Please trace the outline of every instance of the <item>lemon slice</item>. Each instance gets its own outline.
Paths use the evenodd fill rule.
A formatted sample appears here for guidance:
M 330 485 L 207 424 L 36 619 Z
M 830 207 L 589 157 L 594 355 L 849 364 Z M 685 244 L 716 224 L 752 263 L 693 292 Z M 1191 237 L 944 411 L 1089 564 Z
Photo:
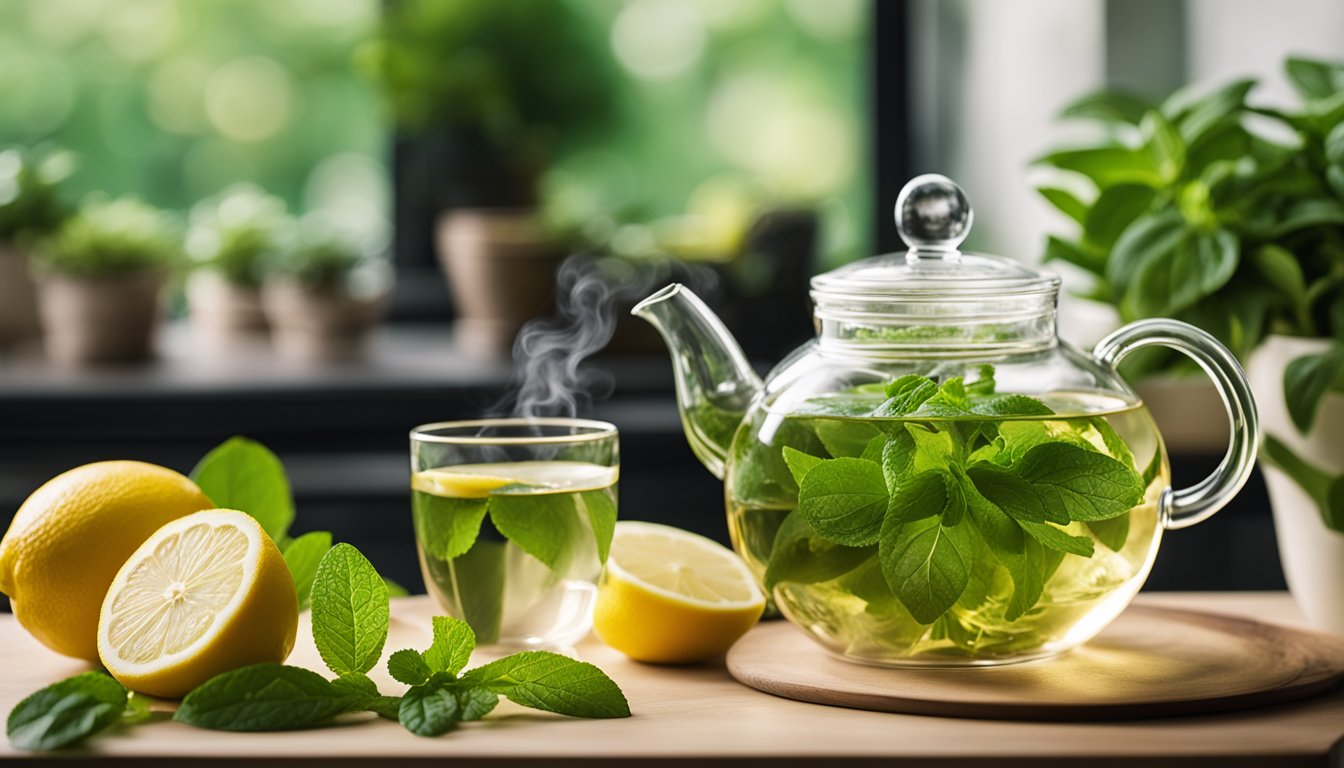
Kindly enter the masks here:
M 705 537 L 665 525 L 628 521 L 617 523 L 607 565 L 602 578 L 595 607 L 594 626 L 600 637 L 609 645 L 636 660 L 663 663 L 686 663 L 704 660 L 724 652 L 758 621 L 766 601 L 750 571 L 734 552 Z
M 495 475 L 468 473 L 446 469 L 431 469 L 414 474 L 412 478 L 412 489 L 440 497 L 463 498 L 485 498 L 494 490 L 518 482 L 511 478 Z
M 98 654 L 113 677 L 131 690 L 162 697 L 178 697 L 217 674 L 249 664 L 283 661 L 292 649 L 297 631 L 298 607 L 294 584 L 281 553 L 256 521 L 245 513 L 229 510 L 207 510 L 182 517 L 161 527 L 130 556 L 112 581 L 102 605 L 98 629 Z

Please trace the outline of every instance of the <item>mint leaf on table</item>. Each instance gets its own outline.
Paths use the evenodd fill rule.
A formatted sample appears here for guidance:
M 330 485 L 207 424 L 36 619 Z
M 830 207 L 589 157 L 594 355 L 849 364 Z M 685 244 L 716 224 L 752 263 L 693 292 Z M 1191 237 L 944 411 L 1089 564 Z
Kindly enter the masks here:
M 1284 375 L 1284 395 L 1289 413 L 1297 429 L 1304 434 L 1310 433 L 1325 393 L 1339 382 L 1344 381 L 1344 343 L 1336 342 L 1324 353 L 1297 357 L 1287 365 Z
M 256 519 L 273 540 L 283 541 L 294 518 L 294 505 L 290 487 L 283 465 L 274 453 L 258 442 L 242 437 L 233 437 L 206 454 L 192 470 L 190 477 L 218 507 L 243 511 Z
M 795 509 L 786 516 L 776 533 L 764 577 L 764 585 L 767 592 L 773 591 L 774 586 L 782 582 L 817 583 L 828 581 L 851 571 L 874 556 L 876 552 L 874 547 L 850 547 L 835 543 L 819 536 L 799 511 Z
M 365 673 L 378 663 L 388 633 L 390 616 L 388 589 L 375 569 L 361 553 L 351 545 L 342 543 L 332 548 L 321 561 L 314 582 L 311 596 L 313 638 L 322 659 L 332 671 L 340 675 Z
M 441 735 L 449 730 L 461 720 L 461 713 L 458 699 L 451 687 L 447 685 L 430 683 L 411 688 L 402 698 L 399 706 L 398 719 L 406 729 L 419 736 L 432 737 Z
M 546 651 L 525 651 L 498 660 L 469 671 L 461 679 L 462 683 L 503 696 L 520 705 L 575 717 L 596 718 L 617 718 L 630 716 L 628 702 L 618 686 L 596 666 Z
M 477 539 L 490 501 L 486 498 L 456 498 L 436 496 L 424 493 L 413 493 L 412 497 L 413 519 L 418 539 L 428 554 L 437 559 L 448 561 L 455 559 L 468 551 Z
M 119 721 L 128 706 L 129 691 L 104 672 L 87 672 L 66 679 L 33 693 L 14 707 L 7 719 L 7 737 L 15 748 L 27 750 L 49 750 L 71 745 Z
M 330 532 L 319 531 L 307 533 L 289 542 L 283 550 L 283 555 L 294 581 L 300 610 L 308 606 L 313 582 L 316 576 L 318 567 L 325 554 L 332 548 L 332 536 Z
M 412 686 L 424 684 L 433 675 L 434 671 L 425 660 L 420 652 L 410 649 L 405 649 L 394 652 L 389 658 L 387 664 L 389 673 L 396 681 Z
M 466 688 L 458 687 L 455 692 L 459 706 L 459 717 L 462 722 L 468 722 L 480 719 L 491 712 L 499 704 L 499 696 L 493 692 L 480 688 Z
M 922 624 L 930 624 L 949 610 L 957 601 L 969 583 L 974 541 L 970 527 L 964 524 L 945 527 L 937 515 L 903 523 L 890 515 L 882 526 L 879 556 L 883 574 L 891 588 L 914 618 Z
M 202 728 L 231 731 L 271 731 L 301 729 L 322 723 L 338 715 L 361 707 L 361 696 L 347 688 L 341 687 L 306 669 L 278 664 L 260 664 L 238 669 L 216 676 L 187 694 L 174 716 L 174 720 Z
M 811 468 L 800 485 L 798 509 L 818 533 L 834 542 L 850 546 L 867 546 L 876 542 L 888 502 L 888 490 L 879 465 L 859 459 L 839 458 L 824 461 Z
M 476 636 L 467 622 L 455 618 L 441 617 L 433 617 L 433 641 L 430 648 L 422 654 L 427 666 L 434 672 L 445 672 L 455 676 L 466 666 L 476 646 Z

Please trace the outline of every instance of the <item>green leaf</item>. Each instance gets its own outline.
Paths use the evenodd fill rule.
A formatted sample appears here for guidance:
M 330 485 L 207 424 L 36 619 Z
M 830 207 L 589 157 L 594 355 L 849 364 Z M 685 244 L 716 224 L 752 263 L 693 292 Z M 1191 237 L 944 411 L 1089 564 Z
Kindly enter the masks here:
M 1045 551 L 1040 543 L 1032 537 L 1024 538 L 1022 553 L 1011 553 L 995 550 L 995 555 L 1009 573 L 1014 585 L 1014 590 L 1005 609 L 1004 618 L 1008 621 L 1015 621 L 1036 605 L 1044 590 L 1045 583 L 1048 579 L 1046 573 L 1047 567 Z
M 315 673 L 301 668 L 270 663 L 244 667 L 215 676 L 186 695 L 174 716 L 174 720 L 198 727 L 217 730 L 253 732 L 301 729 L 321 724 L 340 714 L 361 707 L 361 698 L 348 690 L 343 690 Z
M 1245 107 L 1245 100 L 1250 90 L 1256 85 L 1256 80 L 1242 78 L 1206 95 L 1198 96 L 1193 88 L 1183 89 L 1172 95 L 1162 107 L 1162 112 L 1178 128 L 1181 137 L 1187 145 L 1192 145 L 1204 138 L 1217 126 L 1236 119 Z
M 916 443 L 907 425 L 900 425 L 883 444 L 880 459 L 884 481 L 889 494 L 894 492 L 913 474 L 916 455 Z
M 1103 90 L 1086 94 L 1067 105 L 1060 113 L 1060 117 L 1095 119 L 1113 123 L 1123 123 L 1137 126 L 1146 112 L 1153 108 L 1146 100 L 1136 95 L 1114 90 Z
M 997 395 L 975 403 L 971 407 L 972 412 L 982 415 L 997 416 L 1041 416 L 1054 414 L 1053 410 L 1039 399 L 1024 395 L 1013 394 Z
M 804 478 L 808 471 L 825 460 L 799 451 L 789 446 L 785 446 L 782 451 L 784 461 L 796 483 L 801 486 Z
M 1179 212 L 1172 210 L 1163 210 L 1143 215 L 1136 219 L 1117 239 L 1106 264 L 1105 277 L 1118 294 L 1124 294 L 1138 270 L 1153 261 L 1171 253 L 1186 236 L 1186 225 Z
M 1097 275 L 1103 274 L 1107 260 L 1105 253 L 1097 252 L 1088 249 L 1084 246 L 1070 242 L 1054 236 L 1048 236 L 1043 258 L 1045 262 L 1056 261 L 1061 261 L 1072 264 Z
M 1128 537 L 1130 526 L 1130 515 L 1126 513 L 1116 517 L 1104 520 L 1090 521 L 1084 524 L 1092 534 L 1104 545 L 1114 551 L 1120 551 L 1124 546 Z
M 1274 244 L 1266 244 L 1252 252 L 1251 261 L 1260 277 L 1288 300 L 1290 306 L 1305 312 L 1307 302 L 1305 278 L 1297 258 L 1286 249 Z
M 499 695 L 480 688 L 459 688 L 455 692 L 458 700 L 460 719 L 463 723 L 478 720 L 493 710 L 499 702 Z
M 1045 547 L 1061 552 L 1088 558 L 1092 557 L 1094 553 L 1094 543 L 1090 538 L 1082 536 L 1075 536 L 1050 523 L 1038 523 L 1018 521 L 1024 531 Z
M 1284 380 L 1284 394 L 1290 416 L 1298 430 L 1305 435 L 1311 431 L 1322 400 L 1329 389 L 1344 376 L 1344 343 L 1336 342 L 1324 353 L 1299 357 L 1290 362 L 1285 369 Z
M 821 420 L 815 424 L 814 429 L 817 437 L 830 455 L 835 458 L 846 457 L 860 457 L 868 443 L 879 434 L 877 430 L 865 423 L 853 421 Z
M 970 412 L 970 402 L 962 376 L 948 378 L 939 387 L 937 393 L 923 401 L 918 408 L 908 414 L 913 417 L 933 416 L 938 417 L 952 417 L 963 416 Z
M 1281 470 L 1296 482 L 1315 502 L 1326 526 L 1333 530 L 1344 534 L 1344 475 L 1335 477 L 1300 458 L 1285 444 L 1271 435 L 1265 435 L 1261 447 L 1260 458 Z
M 373 712 L 382 718 L 395 722 L 399 722 L 400 706 L 403 697 L 395 696 L 384 696 L 380 695 L 366 700 L 363 705 L 366 710 Z
M 1124 231 L 1151 206 L 1156 196 L 1155 190 L 1147 186 L 1128 184 L 1121 184 L 1104 189 L 1086 215 L 1084 226 L 1084 234 L 1086 241 L 1103 250 L 1109 250 Z
M 1057 187 L 1041 187 L 1035 190 L 1058 210 L 1081 225 L 1086 218 L 1088 206 L 1071 192 Z
M 468 663 L 477 643 L 476 636 L 467 622 L 452 617 L 436 616 L 433 620 L 433 642 L 430 648 L 424 652 L 423 658 L 433 672 L 445 672 L 456 676 Z
M 289 542 L 284 549 L 283 555 L 294 582 L 298 599 L 300 611 L 308 607 L 311 590 L 320 562 L 332 545 L 332 536 L 330 532 L 318 531 L 305 534 Z
M 462 679 L 465 685 L 478 687 L 503 696 L 520 705 L 575 717 L 602 718 L 629 717 L 629 705 L 619 687 L 597 667 L 546 651 L 526 651 L 503 658 L 469 671 Z
M 1101 189 L 1118 184 L 1134 183 L 1159 188 L 1164 185 L 1164 178 L 1148 152 L 1124 147 L 1110 146 L 1057 151 L 1041 158 L 1036 162 L 1054 166 L 1059 169 L 1077 173 L 1090 179 Z
M 885 392 L 888 399 L 875 409 L 874 415 L 880 417 L 896 417 L 903 416 L 917 409 L 926 401 L 938 393 L 939 387 L 929 378 L 916 375 L 905 375 L 886 385 Z
M 940 515 L 905 522 L 893 514 L 884 520 L 879 545 L 879 556 L 883 574 L 888 584 L 912 616 L 921 624 L 930 624 L 949 610 L 957 601 L 969 583 L 974 546 L 973 534 L 969 525 L 963 524 L 947 527 L 942 524 Z
M 1139 266 L 1135 280 L 1126 293 L 1126 300 L 1140 316 L 1150 317 L 1174 314 L 1222 288 L 1236 271 L 1239 259 L 1239 239 L 1228 230 L 1220 229 L 1210 233 L 1188 232 L 1173 249 Z
M 786 516 L 775 535 L 764 579 L 765 590 L 771 593 L 777 584 L 785 582 L 808 584 L 825 582 L 849 572 L 877 554 L 873 546 L 859 548 L 840 545 L 820 537 L 799 511 L 795 509 Z
M 71 745 L 117 722 L 127 708 L 129 691 L 103 672 L 86 672 L 61 681 L 35 692 L 17 704 L 7 718 L 7 733 L 10 743 L 16 748 L 26 750 L 49 750 Z
M 492 521 L 501 534 L 518 547 L 546 565 L 558 574 L 569 571 L 572 559 L 585 549 L 583 542 L 590 534 L 579 521 L 572 493 L 520 493 L 516 494 L 495 494 L 490 497 L 489 514 Z
M 825 461 L 810 469 L 800 486 L 798 510 L 819 534 L 834 542 L 851 546 L 865 546 L 876 543 L 883 516 L 887 510 L 888 494 L 881 467 L 871 462 L 849 458 L 839 458 Z
M 413 686 L 425 684 L 435 672 L 426 661 L 420 652 L 410 649 L 403 649 L 395 652 L 388 658 L 387 667 L 390 674 L 395 680 L 404 684 Z
M 1340 123 L 1330 130 L 1324 141 L 1324 146 L 1327 162 L 1336 167 L 1344 166 L 1344 123 Z
M 1129 446 L 1104 417 L 1099 416 L 1090 418 L 1087 423 L 1100 435 L 1107 452 L 1110 456 L 1128 467 L 1137 471 L 1136 461 Z M 1143 482 L 1144 486 L 1147 487 L 1147 482 Z
M 1283 213 L 1265 233 L 1267 237 L 1275 239 L 1281 238 L 1304 229 L 1319 226 L 1336 226 L 1344 225 L 1344 204 L 1333 198 L 1316 197 L 1312 198 L 1298 199 L 1289 204 Z
M 930 469 L 914 476 L 904 483 L 891 495 L 886 514 L 886 521 L 894 524 L 912 521 L 932 516 L 952 518 L 949 524 L 960 518 L 965 509 L 965 501 L 955 480 L 946 469 Z
M 389 629 L 389 597 L 386 585 L 368 560 L 352 545 L 341 543 L 332 548 L 321 561 L 312 589 L 312 627 L 314 641 L 323 660 L 332 671 L 339 675 L 366 673 L 378 663 Z
M 1027 481 L 1010 471 L 986 464 L 977 464 L 967 469 L 967 475 L 979 493 L 1000 510 L 1020 523 L 1045 523 L 1049 514 L 1055 522 L 1067 523 L 1069 518 L 1058 516 L 1057 511 L 1047 508 L 1036 489 Z
M 1021 527 L 1016 521 L 983 495 L 968 477 L 961 479 L 962 490 L 971 519 L 991 549 L 997 553 L 1014 554 L 1021 554 L 1024 550 L 1026 538 Z
M 1140 132 L 1144 139 L 1144 149 L 1152 160 L 1153 165 L 1164 182 L 1169 184 L 1175 181 L 1183 172 L 1186 156 L 1185 142 L 1174 126 L 1157 111 L 1151 111 L 1143 117 L 1140 126 Z
M 455 559 L 469 550 L 477 539 L 490 500 L 486 498 L 457 498 L 437 496 L 421 492 L 412 493 L 413 517 L 417 538 L 427 554 L 437 559 L 447 561 Z
M 294 505 L 288 480 L 282 462 L 268 449 L 259 443 L 243 437 L 233 437 L 206 454 L 191 472 L 191 478 L 217 507 L 245 512 L 256 519 L 272 539 L 278 541 L 284 538 L 294 518 Z
M 425 737 L 439 736 L 453 728 L 460 721 L 460 709 L 458 699 L 453 690 L 445 685 L 428 684 L 411 688 L 403 697 L 399 706 L 399 721 L 409 731 L 417 735 Z
M 1085 521 L 1105 520 L 1127 512 L 1143 500 L 1144 487 L 1137 472 L 1111 457 L 1066 443 L 1057 442 L 1040 445 L 1028 452 L 1014 468 L 1015 473 L 1032 486 L 1045 508 L 1047 521 L 1064 515 L 1068 520 Z
M 390 578 L 383 577 L 383 582 L 388 591 L 390 597 L 404 597 L 409 596 L 409 592 L 406 588 Z
M 1336 67 L 1326 63 L 1297 57 L 1289 57 L 1285 63 L 1285 71 L 1290 82 L 1304 100 L 1328 98 L 1341 89 Z
M 576 505 L 582 506 L 595 537 L 599 562 L 605 564 L 609 553 L 617 517 L 617 512 L 613 489 L 607 488 L 581 492 L 576 497 Z

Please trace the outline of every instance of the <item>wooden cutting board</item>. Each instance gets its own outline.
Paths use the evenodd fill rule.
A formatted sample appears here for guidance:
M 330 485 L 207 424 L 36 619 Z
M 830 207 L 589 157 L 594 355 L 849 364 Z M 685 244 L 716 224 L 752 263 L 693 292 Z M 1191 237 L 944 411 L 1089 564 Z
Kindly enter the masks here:
M 752 688 L 786 698 L 841 707 L 934 716 L 1024 720 L 1108 720 L 1171 716 L 1254 708 L 1303 699 L 1330 690 L 1344 681 L 1344 638 L 1291 629 L 1228 616 L 1134 605 L 1089 644 L 1052 659 L 995 667 L 965 668 L 879 668 L 855 664 L 832 656 L 797 627 L 782 621 L 759 627 L 731 649 L 726 662 L 733 677 Z

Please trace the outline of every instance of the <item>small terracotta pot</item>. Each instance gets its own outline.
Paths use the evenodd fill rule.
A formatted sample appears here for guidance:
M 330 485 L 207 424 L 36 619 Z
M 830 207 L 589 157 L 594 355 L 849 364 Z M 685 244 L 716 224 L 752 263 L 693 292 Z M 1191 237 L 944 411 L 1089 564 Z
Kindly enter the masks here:
M 304 363 L 349 361 L 364 357 L 369 334 L 384 314 L 387 304 L 387 293 L 372 299 L 357 298 L 335 288 L 315 288 L 289 278 L 271 277 L 266 280 L 260 293 L 277 353 L 282 358 Z
M 38 275 L 37 282 L 39 305 L 46 354 L 54 362 L 64 365 L 142 361 L 152 356 L 153 333 L 161 314 L 160 294 L 166 276 L 155 270 L 99 278 L 85 278 L 56 274 Z
M 36 303 L 36 291 L 29 271 L 27 254 L 11 245 L 0 243 L 0 346 L 36 339 L 41 333 Z
M 237 284 L 216 271 L 206 269 L 193 272 L 187 278 L 185 288 L 190 320 L 194 329 L 210 344 L 222 344 L 238 342 L 254 342 L 267 331 L 267 318 L 262 306 L 260 291 L 257 287 Z
M 548 313 L 554 308 L 555 275 L 562 254 L 544 239 L 535 211 L 530 209 L 455 209 L 440 215 L 437 228 L 438 255 L 458 311 L 455 334 L 458 345 L 466 354 L 487 359 L 499 359 L 509 356 L 517 331 L 529 320 Z

